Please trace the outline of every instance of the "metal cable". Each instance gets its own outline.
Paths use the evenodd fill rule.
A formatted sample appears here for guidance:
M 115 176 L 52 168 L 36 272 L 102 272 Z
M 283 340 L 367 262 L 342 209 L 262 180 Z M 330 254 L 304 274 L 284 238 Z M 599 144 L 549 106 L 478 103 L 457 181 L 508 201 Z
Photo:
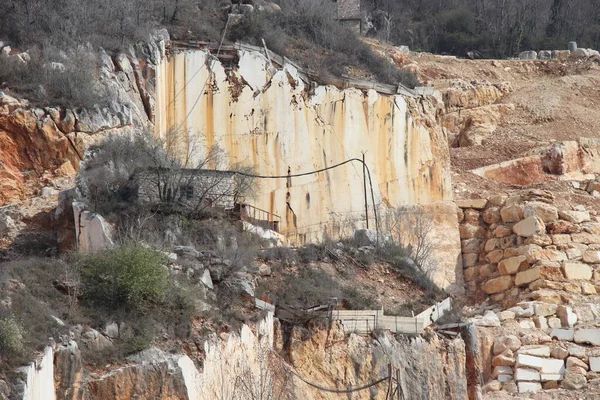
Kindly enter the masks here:
M 312 171 L 303 173 L 284 175 L 260 175 L 241 172 L 234 172 L 240 175 L 254 178 L 265 179 L 285 179 L 289 178 L 305 176 L 326 171 L 343 165 L 351 162 L 356 161 L 360 162 L 366 169 L 369 181 L 370 188 L 372 201 L 373 211 L 375 219 L 377 238 L 379 241 L 379 221 L 375 201 L 372 181 L 369 167 L 363 160 L 356 158 L 352 158 L 337 164 L 317 170 Z
M 308 381 L 296 372 L 290 370 L 291 373 L 296 376 L 305 383 L 317 389 L 324 391 L 335 393 L 350 393 L 367 389 L 371 387 L 381 383 L 391 378 L 389 376 L 385 377 L 378 380 L 365 385 L 348 389 L 336 389 L 324 387 L 313 383 Z

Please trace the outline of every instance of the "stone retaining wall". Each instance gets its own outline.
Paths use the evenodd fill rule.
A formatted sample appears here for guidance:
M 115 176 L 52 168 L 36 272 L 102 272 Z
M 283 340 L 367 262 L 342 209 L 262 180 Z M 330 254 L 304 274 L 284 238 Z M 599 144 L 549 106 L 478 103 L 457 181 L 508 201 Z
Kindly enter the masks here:
M 514 305 L 520 293 L 525 291 L 534 294 L 544 289 L 550 289 L 586 295 L 596 294 L 600 278 L 600 219 L 595 212 L 587 212 L 583 206 L 577 206 L 572 209 L 559 209 L 553 205 L 553 196 L 546 191 L 530 190 L 514 196 L 497 196 L 489 199 L 458 201 L 462 253 L 465 280 L 469 291 L 474 294 L 489 295 L 493 301 L 506 306 Z

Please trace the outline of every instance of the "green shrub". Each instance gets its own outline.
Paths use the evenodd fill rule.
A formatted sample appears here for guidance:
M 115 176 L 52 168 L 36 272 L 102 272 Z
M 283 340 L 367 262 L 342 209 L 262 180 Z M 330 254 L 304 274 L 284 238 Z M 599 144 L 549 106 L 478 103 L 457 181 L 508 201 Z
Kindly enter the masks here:
M 82 275 L 84 286 L 84 291 L 86 298 L 94 303 L 112 308 L 123 305 L 131 309 L 142 309 L 154 304 L 162 302 L 166 297 L 168 285 L 168 271 L 163 267 L 164 256 L 157 252 L 139 245 L 123 247 L 84 257 Z
M 24 345 L 23 330 L 22 328 L 13 317 L 0 318 L 0 354 L 3 356 L 20 355 L 24 350 Z

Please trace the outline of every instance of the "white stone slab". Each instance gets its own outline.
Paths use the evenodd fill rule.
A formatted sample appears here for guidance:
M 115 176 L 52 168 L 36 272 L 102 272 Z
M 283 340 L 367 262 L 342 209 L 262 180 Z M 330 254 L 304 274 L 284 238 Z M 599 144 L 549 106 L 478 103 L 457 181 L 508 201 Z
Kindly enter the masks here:
M 517 368 L 515 371 L 514 375 L 514 379 L 517 381 L 540 381 L 540 374 L 537 370 L 526 368 Z
M 589 362 L 590 370 L 596 372 L 600 372 L 600 357 L 589 357 Z
M 528 345 L 530 346 L 522 346 L 517 352 L 518 354 L 522 354 L 543 357 L 550 357 L 550 347 L 548 346 Z
M 600 329 L 577 329 L 574 334 L 574 338 L 575 342 L 580 343 L 589 343 L 596 346 L 600 346 Z
M 541 384 L 538 382 L 517 382 L 519 393 L 535 393 L 541 390 Z
M 547 374 L 541 373 L 540 376 L 542 382 L 555 381 L 559 381 L 564 379 L 564 374 Z
M 575 332 L 574 329 L 553 329 L 551 333 L 551 337 L 563 341 L 573 341 Z

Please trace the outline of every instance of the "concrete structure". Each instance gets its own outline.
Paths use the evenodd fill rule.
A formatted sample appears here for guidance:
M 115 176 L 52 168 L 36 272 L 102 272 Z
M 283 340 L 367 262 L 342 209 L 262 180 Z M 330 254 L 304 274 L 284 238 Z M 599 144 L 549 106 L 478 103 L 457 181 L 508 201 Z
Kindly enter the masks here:
M 346 27 L 358 34 L 362 33 L 361 32 L 361 13 L 360 0 L 334 0 L 337 5 L 337 17 L 341 24 Z
M 234 172 L 230 171 L 199 169 L 185 169 L 171 170 L 165 169 L 159 170 L 152 169 L 135 174 L 133 184 L 139 202 L 157 203 L 162 200 L 174 200 L 186 202 L 191 204 L 202 203 L 201 206 L 214 207 L 221 207 L 227 209 L 232 209 L 239 198 L 238 183 Z

